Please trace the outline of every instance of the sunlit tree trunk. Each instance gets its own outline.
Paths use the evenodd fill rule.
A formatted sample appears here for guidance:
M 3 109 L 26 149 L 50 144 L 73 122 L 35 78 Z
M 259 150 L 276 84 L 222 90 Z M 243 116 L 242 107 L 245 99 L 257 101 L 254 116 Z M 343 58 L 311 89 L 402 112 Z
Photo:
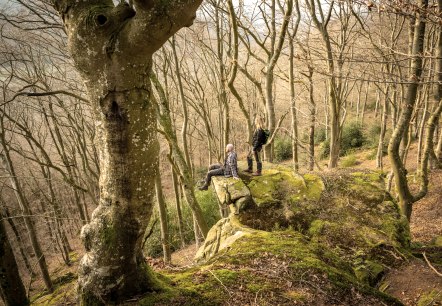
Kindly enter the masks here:
M 182 27 L 191 25 L 201 1 L 197 0 L 157 2 L 133 0 L 133 8 L 123 2 L 115 6 L 112 0 L 77 1 L 73 0 L 52 0 L 53 5 L 60 14 L 68 36 L 68 47 L 77 68 L 85 80 L 94 114 L 96 133 L 96 144 L 99 150 L 100 170 L 100 198 L 99 205 L 92 214 L 91 222 L 83 227 L 81 235 L 86 251 L 79 268 L 79 286 L 80 304 L 91 305 L 101 305 L 118 302 L 135 295 L 158 289 L 158 284 L 147 266 L 142 253 L 142 238 L 151 215 L 155 190 L 155 173 L 158 161 L 158 147 L 155 109 L 152 98 L 149 78 L 152 66 L 152 55 L 175 33 Z
M 155 183 L 156 195 L 157 202 L 160 221 L 161 235 L 161 240 L 163 251 L 163 259 L 166 264 L 170 264 L 171 260 L 171 256 L 169 236 L 168 217 L 167 218 L 166 204 L 164 198 L 162 187 L 160 170 L 158 166 L 156 173 Z
M 173 181 L 173 185 L 175 198 L 175 202 L 177 214 L 177 219 L 179 235 L 181 243 L 181 247 L 185 247 L 185 241 L 183 231 L 184 226 L 181 208 L 181 196 L 178 179 L 177 175 L 172 165 L 171 167 L 172 177 Z
M 413 203 L 419 199 L 413 196 L 408 186 L 407 171 L 404 165 L 399 151 L 401 143 L 401 141 L 408 132 L 412 115 L 414 110 L 417 97 L 417 92 L 422 73 L 422 56 L 424 49 L 424 43 L 426 24 L 422 16 L 416 19 L 414 34 L 412 56 L 412 63 L 410 73 L 410 83 L 407 89 L 407 94 L 404 101 L 401 115 L 391 137 L 388 149 L 389 157 L 391 164 L 397 191 L 399 198 L 399 206 L 402 214 L 410 221 Z M 428 0 L 420 0 L 419 3 L 420 8 L 425 11 L 428 5 Z

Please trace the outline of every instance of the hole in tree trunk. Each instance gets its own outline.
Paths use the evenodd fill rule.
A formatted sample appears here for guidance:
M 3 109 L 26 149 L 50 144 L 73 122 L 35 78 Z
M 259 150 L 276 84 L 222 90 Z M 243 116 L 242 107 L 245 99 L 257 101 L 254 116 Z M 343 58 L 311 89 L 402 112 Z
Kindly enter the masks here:
M 103 26 L 105 23 L 106 25 L 107 20 L 108 20 L 106 16 L 100 14 L 100 15 L 97 16 L 96 19 L 98 25 Z

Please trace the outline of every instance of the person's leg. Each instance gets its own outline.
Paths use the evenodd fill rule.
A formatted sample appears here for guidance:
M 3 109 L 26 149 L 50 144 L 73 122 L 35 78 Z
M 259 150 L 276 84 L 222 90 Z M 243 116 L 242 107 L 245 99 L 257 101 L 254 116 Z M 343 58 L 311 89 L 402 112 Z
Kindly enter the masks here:
M 243 171 L 245 172 L 252 173 L 253 171 L 253 163 L 252 152 L 251 150 L 247 156 L 247 160 L 248 166 L 247 170 Z
M 262 174 L 262 163 L 260 157 L 260 151 L 262 150 L 257 150 L 253 152 L 254 154 L 255 159 L 257 164 L 257 171 L 253 174 L 257 176 L 258 176 Z
M 220 164 L 214 164 L 210 165 L 208 169 L 209 171 L 217 169 L 222 168 L 222 165 Z
M 221 167 L 208 171 L 205 182 L 205 184 L 198 189 L 202 190 L 207 190 L 213 176 L 219 176 L 224 175 L 224 169 Z

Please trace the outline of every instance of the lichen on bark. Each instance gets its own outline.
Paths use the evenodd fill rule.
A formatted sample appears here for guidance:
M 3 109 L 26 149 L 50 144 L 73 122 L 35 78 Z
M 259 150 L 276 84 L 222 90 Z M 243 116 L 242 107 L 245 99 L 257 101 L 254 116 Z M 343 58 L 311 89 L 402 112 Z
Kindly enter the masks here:
M 115 6 L 112 0 L 52 0 L 52 4 L 62 17 L 68 38 L 68 47 L 77 68 L 84 78 L 94 113 L 96 138 L 100 161 L 100 198 L 99 205 L 94 212 L 90 223 L 84 226 L 81 235 L 86 251 L 79 268 L 79 284 L 80 304 L 95 305 L 114 303 L 145 292 L 159 290 L 160 286 L 147 266 L 141 253 L 141 240 L 152 211 L 152 199 L 154 195 L 154 179 L 158 161 L 158 143 L 156 137 L 156 123 L 155 110 L 151 102 L 151 89 L 149 77 L 152 65 L 152 55 L 179 29 L 192 23 L 201 0 L 142 1 L 133 0 L 133 8 L 123 2 Z

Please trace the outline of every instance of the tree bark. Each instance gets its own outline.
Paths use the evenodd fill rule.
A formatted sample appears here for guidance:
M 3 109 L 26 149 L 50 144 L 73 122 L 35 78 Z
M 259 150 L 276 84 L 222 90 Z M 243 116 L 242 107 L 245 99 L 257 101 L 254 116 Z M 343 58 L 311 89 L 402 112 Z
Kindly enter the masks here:
M 169 236 L 168 220 L 167 216 L 166 205 L 164 198 L 162 187 L 160 171 L 159 166 L 156 173 L 155 184 L 156 196 L 160 221 L 161 235 L 161 241 L 163 249 L 163 259 L 166 264 L 170 264 L 171 260 L 171 256 Z
M 46 287 L 49 292 L 53 292 L 53 287 L 48 270 L 46 260 L 37 236 L 35 226 L 32 219 L 31 220 L 32 213 L 30 209 L 29 204 L 25 197 L 17 176 L 8 150 L 4 132 L 3 117 L 0 120 L 0 147 L 2 152 L 0 155 L 0 159 L 4 168 L 5 168 L 10 177 L 10 182 L 16 198 L 23 215 L 26 228 L 28 232 L 31 244 L 35 255 L 37 259 L 42 277 Z
M 171 149 L 172 155 L 170 160 L 177 174 L 179 174 L 183 189 L 183 194 L 192 212 L 200 230 L 204 237 L 206 237 L 209 230 L 208 226 L 204 218 L 201 208 L 196 199 L 194 191 L 194 184 L 191 171 L 185 160 L 184 154 L 178 144 L 177 136 L 173 127 L 167 98 L 164 91 L 155 74 L 152 71 L 150 77 L 160 97 L 160 101 L 154 101 L 155 107 L 158 109 L 156 113 L 161 126 L 162 126 L 164 135 Z
M 94 113 L 96 132 L 96 144 L 99 150 L 100 170 L 100 196 L 99 205 L 92 214 L 91 222 L 82 228 L 81 235 L 86 251 L 79 268 L 79 286 L 80 304 L 106 304 L 119 302 L 132 296 L 160 289 L 158 283 L 149 270 L 142 254 L 142 238 L 152 212 L 156 170 L 158 161 L 158 147 L 155 110 L 152 100 L 149 77 L 152 65 L 152 55 L 175 33 L 181 28 L 192 24 L 200 0 L 170 1 L 133 1 L 133 8 L 123 2 L 115 7 L 112 0 L 79 1 L 73 0 L 51 0 L 61 16 L 68 36 L 68 46 L 76 66 L 85 80 Z
M 0 220 L 0 292 L 6 306 L 18 306 L 29 305 L 29 303 L 24 286 L 20 277 L 17 264 L 7 235 L 3 220 Z
M 389 88 L 387 84 L 386 89 L 386 91 L 385 96 L 383 102 L 382 118 L 381 123 L 381 129 L 379 137 L 378 147 L 376 157 L 376 167 L 379 169 L 383 170 L 383 163 L 384 147 L 385 137 L 387 129 L 388 109 L 388 102 Z M 397 93 L 392 93 L 395 94 Z
M 422 73 L 422 59 L 424 48 L 424 44 L 426 24 L 423 16 L 419 16 L 416 20 L 414 34 L 414 38 L 412 54 L 413 55 L 410 73 L 410 84 L 408 85 L 407 92 L 403 105 L 403 110 L 391 137 L 388 149 L 389 156 L 396 185 L 396 189 L 399 197 L 399 205 L 401 213 L 410 221 L 412 209 L 412 204 L 418 199 L 412 195 L 408 185 L 407 174 L 404 164 L 399 151 L 402 140 L 409 130 L 410 122 L 414 109 L 417 97 L 417 93 Z M 420 8 L 424 13 L 428 5 L 428 0 L 419 0 Z
M 185 241 L 183 232 L 183 228 L 184 228 L 182 215 L 181 208 L 181 197 L 178 179 L 176 172 L 172 164 L 171 168 L 173 183 L 175 198 L 175 202 L 177 214 L 177 219 L 179 234 L 181 242 L 181 247 L 185 248 Z
M 6 219 L 11 228 L 18 245 L 19 251 L 28 272 L 31 277 L 34 277 L 36 274 L 33 270 L 28 258 L 26 254 L 25 255 L 24 245 L 23 241 L 15 223 L 13 219 L 10 214 L 9 210 L 5 206 L 1 213 L 2 218 Z M 2 200 L 1 201 L 3 206 L 4 201 Z
M 286 0 L 287 7 L 284 16 L 284 17 L 278 37 L 276 37 L 275 17 L 276 1 L 272 0 L 271 5 L 272 16 L 271 51 L 269 54 L 265 75 L 266 105 L 267 118 L 268 120 L 267 125 L 270 132 L 270 138 L 274 132 L 275 134 L 276 123 L 276 119 L 274 97 L 274 92 L 273 88 L 274 84 L 274 69 L 280 57 L 287 32 L 288 27 L 293 10 L 293 0 Z M 273 162 L 273 156 L 272 152 L 273 144 L 270 140 L 264 148 L 266 157 L 269 162 Z

